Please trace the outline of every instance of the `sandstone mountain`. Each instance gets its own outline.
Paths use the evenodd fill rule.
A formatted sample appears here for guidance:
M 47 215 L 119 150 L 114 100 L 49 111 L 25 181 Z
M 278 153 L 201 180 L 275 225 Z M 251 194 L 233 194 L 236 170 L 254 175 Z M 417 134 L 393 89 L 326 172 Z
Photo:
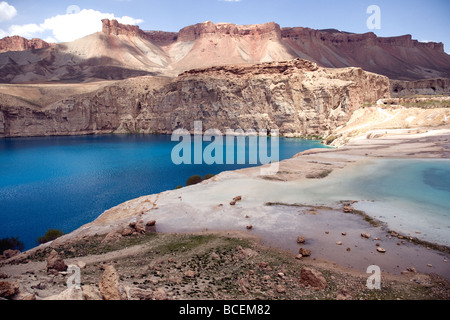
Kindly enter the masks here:
M 11 37 L 6 37 L 0 40 L 0 53 L 4 52 L 13 51 L 23 51 L 50 47 L 50 44 L 41 39 L 35 38 L 29 40 L 20 36 L 13 36 Z
M 106 19 L 102 21 L 102 31 L 69 43 L 62 43 L 36 50 L 19 52 L 7 52 L 0 54 L 0 81 L 7 83 L 40 82 L 52 81 L 79 82 L 103 79 L 123 79 L 143 75 L 160 75 L 175 76 L 187 70 L 221 65 L 239 65 L 290 60 L 298 57 L 312 61 L 323 67 L 335 68 L 348 67 L 360 67 L 367 71 L 385 75 L 392 79 L 411 80 L 430 78 L 450 77 L 450 56 L 444 52 L 442 43 L 422 43 L 411 39 L 410 35 L 397 37 L 381 38 L 372 33 L 358 34 L 347 33 L 331 29 L 325 30 L 315 30 L 307 28 L 282 28 L 274 22 L 258 25 L 236 25 L 228 23 L 213 23 L 209 21 L 186 27 L 177 32 L 144 31 L 135 26 L 125 25 Z M 23 46 L 24 51 L 30 47 Z
M 312 62 L 300 59 L 286 62 L 274 62 L 250 65 L 213 67 L 188 71 L 173 79 L 165 77 L 140 77 L 116 82 L 84 93 L 78 92 L 61 99 L 61 95 L 55 94 L 55 100 L 43 99 L 37 92 L 33 100 L 24 100 L 24 90 L 33 91 L 42 89 L 22 85 L 14 87 L 10 84 L 0 88 L 0 137 L 66 135 L 97 133 L 157 133 L 170 134 L 177 128 L 192 130 L 194 121 L 202 120 L 204 130 L 211 128 L 222 130 L 229 129 L 279 129 L 282 135 L 289 136 L 325 135 L 347 122 L 354 110 L 366 103 L 373 103 L 382 98 L 387 98 L 391 95 L 388 77 L 364 71 L 360 68 L 323 68 Z M 61 90 L 62 85 L 46 85 L 47 93 Z

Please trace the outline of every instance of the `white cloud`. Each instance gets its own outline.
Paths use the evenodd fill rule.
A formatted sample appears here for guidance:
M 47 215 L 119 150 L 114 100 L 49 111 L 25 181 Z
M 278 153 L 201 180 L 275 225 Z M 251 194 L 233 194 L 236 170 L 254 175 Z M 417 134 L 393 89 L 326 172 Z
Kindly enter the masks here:
M 113 14 L 109 13 L 104 13 L 90 9 L 85 9 L 74 13 L 67 13 L 62 15 L 58 15 L 47 19 L 41 24 L 12 25 L 8 30 L 8 35 L 19 35 L 27 38 L 38 37 L 44 32 L 50 32 L 52 36 L 46 37 L 53 42 L 68 42 L 102 30 L 102 26 L 101 20 L 106 18 L 109 19 L 116 19 L 121 23 L 134 25 L 143 22 L 143 20 L 130 17 L 129 16 L 117 17 Z
M 1 2 L 0 3 L 0 22 L 10 20 L 13 18 L 17 15 L 17 11 L 14 6 L 9 5 L 7 2 L 3 1 Z
M 8 36 L 10 34 L 5 31 L 1 29 L 0 30 L 0 39 Z
M 126 16 L 122 17 L 115 17 L 114 14 L 104 13 L 90 9 L 84 9 L 77 13 L 60 15 L 46 19 L 43 24 L 39 25 L 45 30 L 50 30 L 57 41 L 68 42 L 102 30 L 101 20 L 106 18 L 109 19 L 117 19 L 120 23 L 131 24 L 137 24 L 142 22 L 143 20 Z
M 27 24 L 23 25 L 14 25 L 10 26 L 8 30 L 10 35 L 18 35 L 27 38 L 31 38 L 35 37 L 40 33 L 44 31 L 44 29 L 38 25 L 36 24 Z

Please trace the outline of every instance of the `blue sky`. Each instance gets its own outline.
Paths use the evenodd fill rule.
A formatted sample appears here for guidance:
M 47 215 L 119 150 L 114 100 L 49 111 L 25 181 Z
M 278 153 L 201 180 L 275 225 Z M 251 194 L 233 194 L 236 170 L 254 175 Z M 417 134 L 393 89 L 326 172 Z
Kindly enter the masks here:
M 444 42 L 446 52 L 450 52 L 450 0 L 444 0 L 310 0 L 184 0 L 68 0 L 0 0 L 0 37 L 17 33 L 28 38 L 35 37 L 56 41 L 67 41 L 101 29 L 101 24 L 96 22 L 102 17 L 117 18 L 124 23 L 137 24 L 145 30 L 177 31 L 185 26 L 209 20 L 216 22 L 229 22 L 237 24 L 253 24 L 274 21 L 284 27 L 300 26 L 318 29 L 331 28 L 358 33 L 373 32 L 380 36 L 393 36 L 407 34 L 412 34 L 413 38 L 422 41 Z M 369 30 L 366 23 L 370 15 L 366 11 L 369 5 L 377 5 L 381 11 L 381 29 Z

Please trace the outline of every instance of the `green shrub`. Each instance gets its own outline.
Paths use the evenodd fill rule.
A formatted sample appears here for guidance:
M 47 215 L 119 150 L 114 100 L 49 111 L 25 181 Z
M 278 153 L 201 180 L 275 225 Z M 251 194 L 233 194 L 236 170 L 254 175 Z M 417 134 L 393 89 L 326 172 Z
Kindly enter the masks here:
M 41 244 L 54 240 L 59 237 L 65 234 L 60 230 L 56 229 L 48 229 L 45 234 L 45 235 L 38 238 L 37 241 L 40 245 Z
M 327 137 L 325 141 L 326 144 L 329 145 L 335 140 L 336 140 L 337 137 L 333 136 L 335 135 L 331 135 Z
M 212 174 L 206 174 L 203 178 L 203 180 L 207 180 L 215 176 Z
M 24 244 L 16 237 L 13 237 L 9 238 L 4 238 L 0 239 L 0 254 L 4 254 L 2 253 L 6 250 L 12 249 L 10 250 L 17 250 L 22 251 L 24 248 Z
M 183 186 L 181 185 L 179 185 L 174 188 L 175 190 L 183 188 Z
M 194 175 L 190 177 L 189 177 L 186 182 L 186 186 L 194 185 L 199 183 L 203 181 L 202 177 L 198 175 Z

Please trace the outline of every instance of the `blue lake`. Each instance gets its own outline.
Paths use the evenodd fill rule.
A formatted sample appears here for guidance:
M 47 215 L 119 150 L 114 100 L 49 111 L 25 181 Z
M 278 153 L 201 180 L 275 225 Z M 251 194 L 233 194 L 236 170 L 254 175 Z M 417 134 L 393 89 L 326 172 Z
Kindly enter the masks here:
M 187 177 L 194 175 L 217 174 L 223 171 L 232 170 L 253 166 L 249 164 L 175 165 L 171 159 L 171 152 L 178 142 L 172 142 L 170 136 L 152 135 L 103 135 L 99 136 L 84 136 L 0 139 L 0 238 L 16 236 L 25 244 L 26 249 L 35 246 L 37 237 L 42 236 L 49 227 L 59 229 L 67 233 L 93 220 L 106 210 L 123 202 L 139 197 L 172 189 L 179 185 L 185 185 Z M 308 149 L 325 147 L 317 141 L 279 138 L 279 160 L 290 158 L 297 153 Z M 239 153 L 234 149 L 235 156 Z M 203 147 L 209 144 L 204 142 Z

